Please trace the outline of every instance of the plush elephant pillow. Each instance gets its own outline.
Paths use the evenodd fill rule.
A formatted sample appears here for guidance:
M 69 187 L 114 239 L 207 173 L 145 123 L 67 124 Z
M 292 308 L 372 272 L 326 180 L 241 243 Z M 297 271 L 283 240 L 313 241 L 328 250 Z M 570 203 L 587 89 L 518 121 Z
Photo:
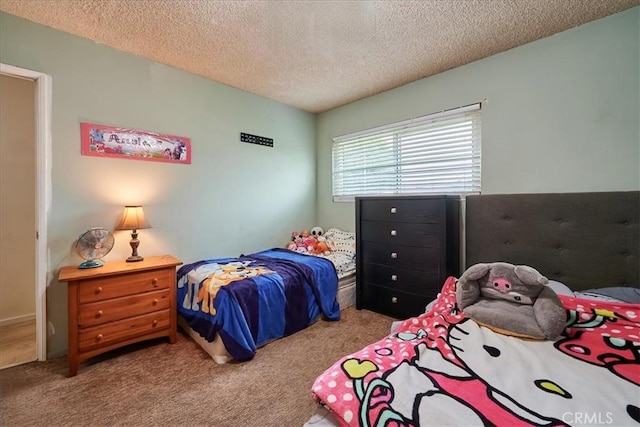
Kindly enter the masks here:
M 554 339 L 563 331 L 566 321 L 566 313 L 559 298 L 553 290 L 547 286 L 548 280 L 532 267 L 521 265 L 516 266 L 508 263 L 498 262 L 477 264 L 468 268 L 459 279 L 456 286 L 456 295 L 458 306 L 466 315 L 480 324 L 503 334 L 535 339 Z

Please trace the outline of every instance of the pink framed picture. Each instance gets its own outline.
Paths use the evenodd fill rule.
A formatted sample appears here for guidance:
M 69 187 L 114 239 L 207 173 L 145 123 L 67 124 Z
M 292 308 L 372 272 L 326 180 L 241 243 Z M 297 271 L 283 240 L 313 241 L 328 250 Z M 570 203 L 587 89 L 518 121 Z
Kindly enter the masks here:
M 81 154 L 86 156 L 103 157 L 185 164 L 191 164 L 191 142 L 189 138 L 125 128 L 116 127 L 87 123 L 81 123 Z

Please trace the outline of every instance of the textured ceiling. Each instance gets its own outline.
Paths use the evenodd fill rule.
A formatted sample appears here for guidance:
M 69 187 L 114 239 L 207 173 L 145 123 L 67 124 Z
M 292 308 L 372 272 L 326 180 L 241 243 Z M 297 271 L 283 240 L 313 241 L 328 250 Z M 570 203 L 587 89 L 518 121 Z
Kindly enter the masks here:
M 274 100 L 311 112 L 321 112 L 500 52 L 640 4 L 640 0 L 435 0 L 413 1 L 221 1 L 199 0 L 0 0 L 0 10 L 60 30 Z

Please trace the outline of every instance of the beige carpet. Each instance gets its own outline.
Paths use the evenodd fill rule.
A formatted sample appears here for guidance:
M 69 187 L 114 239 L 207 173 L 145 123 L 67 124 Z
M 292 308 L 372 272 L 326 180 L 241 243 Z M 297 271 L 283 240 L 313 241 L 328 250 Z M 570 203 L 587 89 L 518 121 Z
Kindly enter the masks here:
M 18 366 L 0 371 L 0 425 L 7 426 L 284 426 L 301 426 L 316 408 L 309 392 L 314 379 L 337 359 L 387 335 L 393 319 L 379 314 L 351 307 L 343 310 L 341 321 L 335 322 L 319 321 L 295 335 L 273 342 L 258 350 L 256 357 L 248 362 L 217 365 L 185 334 L 179 333 L 177 344 L 171 345 L 164 340 L 141 343 L 94 358 L 81 364 L 77 377 L 67 378 L 66 357 Z

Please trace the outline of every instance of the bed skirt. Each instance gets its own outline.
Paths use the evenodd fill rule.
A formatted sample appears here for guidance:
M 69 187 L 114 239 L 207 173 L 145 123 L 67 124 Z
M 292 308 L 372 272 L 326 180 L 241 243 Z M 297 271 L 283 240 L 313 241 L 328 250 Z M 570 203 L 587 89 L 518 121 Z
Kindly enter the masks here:
M 341 311 L 342 310 L 355 304 L 356 298 L 356 279 L 355 270 L 353 272 L 343 277 L 339 278 L 337 294 L 336 298 L 340 306 Z

